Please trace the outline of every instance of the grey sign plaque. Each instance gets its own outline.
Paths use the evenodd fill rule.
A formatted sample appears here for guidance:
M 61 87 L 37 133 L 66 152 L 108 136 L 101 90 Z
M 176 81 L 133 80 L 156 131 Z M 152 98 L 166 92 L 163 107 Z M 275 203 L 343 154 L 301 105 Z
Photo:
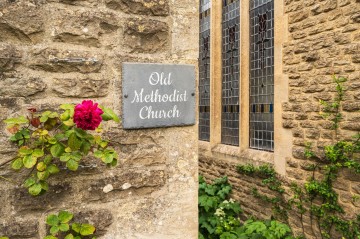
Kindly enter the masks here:
M 157 64 L 133 63 L 123 63 L 123 79 L 122 83 L 123 97 L 123 128 L 129 129 L 163 127 L 191 125 L 195 124 L 195 67 L 191 65 Z

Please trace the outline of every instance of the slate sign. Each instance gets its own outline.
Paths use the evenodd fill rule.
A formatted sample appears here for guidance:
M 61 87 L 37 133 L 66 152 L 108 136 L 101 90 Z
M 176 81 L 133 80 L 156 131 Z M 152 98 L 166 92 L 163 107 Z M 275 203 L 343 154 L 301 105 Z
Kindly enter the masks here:
M 157 64 L 133 63 L 123 63 L 122 99 L 123 105 L 123 128 L 128 129 L 164 127 L 191 125 L 195 125 L 195 67 L 191 65 Z

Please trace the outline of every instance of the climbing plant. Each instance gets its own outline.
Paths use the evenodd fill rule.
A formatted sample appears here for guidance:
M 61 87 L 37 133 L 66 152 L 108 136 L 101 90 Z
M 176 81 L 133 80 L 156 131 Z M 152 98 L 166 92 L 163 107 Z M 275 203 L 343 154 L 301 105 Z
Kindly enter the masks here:
M 106 165 L 113 166 L 117 164 L 118 156 L 117 152 L 110 146 L 109 142 L 101 137 L 101 122 L 112 120 L 119 123 L 119 119 L 111 109 L 104 107 L 99 107 L 98 104 L 90 100 L 85 100 L 80 104 L 76 105 L 70 104 L 64 104 L 59 107 L 61 112 L 51 111 L 38 112 L 35 108 L 28 109 L 30 115 L 6 119 L 7 129 L 12 135 L 9 140 L 19 147 L 16 156 L 0 165 L 11 164 L 11 168 L 16 171 L 27 170 L 29 174 L 23 184 L 28 190 L 30 194 L 36 196 L 45 193 L 49 189 L 48 178 L 62 170 L 67 169 L 73 171 L 77 171 L 80 163 L 85 157 L 91 154 L 97 158 L 101 159 Z
M 289 185 L 291 198 L 284 197 L 284 188 L 281 184 L 279 177 L 270 166 L 264 166 L 256 167 L 252 165 L 242 165 L 237 168 L 239 173 L 250 175 L 258 174 L 266 177 L 261 181 L 271 190 L 277 193 L 273 198 L 262 194 L 254 187 L 253 192 L 254 196 L 258 197 L 273 204 L 274 211 L 280 210 L 285 217 L 289 214 L 293 215 L 295 214 L 299 217 L 305 236 L 304 221 L 304 215 L 309 214 L 312 233 L 318 238 L 326 239 L 335 238 L 340 234 L 343 238 L 350 239 L 360 238 L 360 213 L 351 219 L 344 215 L 345 211 L 339 201 L 339 194 L 333 187 L 341 171 L 348 170 L 355 174 L 360 174 L 360 133 L 355 134 L 353 140 L 341 140 L 338 133 L 339 125 L 343 117 L 341 111 L 341 107 L 345 90 L 343 85 L 346 81 L 346 78 L 338 77 L 334 77 L 334 82 L 336 86 L 336 95 L 333 101 L 320 101 L 322 108 L 321 115 L 332 123 L 332 128 L 335 132 L 335 136 L 334 140 L 331 144 L 324 147 L 322 153 L 318 150 L 314 150 L 314 146 L 310 143 L 306 144 L 304 156 L 310 163 L 305 166 L 306 170 L 310 171 L 311 175 L 305 184 L 298 184 L 293 182 Z M 279 214 L 274 213 L 275 217 Z

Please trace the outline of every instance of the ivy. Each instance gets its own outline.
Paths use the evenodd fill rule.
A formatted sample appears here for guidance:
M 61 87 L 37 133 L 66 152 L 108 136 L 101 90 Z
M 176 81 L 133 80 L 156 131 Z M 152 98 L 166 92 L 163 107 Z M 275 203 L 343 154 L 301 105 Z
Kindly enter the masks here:
M 321 115 L 332 123 L 332 128 L 335 132 L 335 141 L 330 145 L 325 146 L 322 153 L 314 152 L 312 143 L 307 143 L 305 147 L 304 156 L 311 163 L 306 165 L 304 169 L 312 173 L 305 184 L 290 183 L 290 191 L 285 193 L 292 195 L 290 198 L 283 196 L 284 188 L 281 181 L 274 171 L 267 166 L 256 167 L 252 165 L 242 165 L 237 167 L 239 173 L 247 175 L 258 176 L 262 179 L 262 183 L 271 190 L 276 192 L 276 197 L 271 197 L 259 193 L 258 189 L 253 189 L 253 195 L 265 201 L 273 204 L 274 211 L 279 209 L 284 210 L 286 214 L 297 215 L 302 225 L 304 235 L 305 235 L 304 222 L 304 215 L 308 214 L 310 218 L 310 223 L 312 232 L 317 238 L 326 239 L 337 238 L 338 233 L 344 238 L 360 238 L 360 214 L 352 219 L 344 215 L 345 211 L 339 202 L 339 196 L 333 187 L 341 172 L 345 169 L 350 170 L 355 174 L 360 174 L 360 134 L 357 132 L 352 141 L 339 140 L 338 135 L 339 124 L 343 118 L 341 111 L 341 107 L 345 90 L 342 84 L 346 82 L 346 78 L 339 77 L 334 77 L 334 82 L 336 86 L 336 96 L 332 102 L 319 101 L 322 106 Z M 274 214 L 275 218 L 278 214 Z

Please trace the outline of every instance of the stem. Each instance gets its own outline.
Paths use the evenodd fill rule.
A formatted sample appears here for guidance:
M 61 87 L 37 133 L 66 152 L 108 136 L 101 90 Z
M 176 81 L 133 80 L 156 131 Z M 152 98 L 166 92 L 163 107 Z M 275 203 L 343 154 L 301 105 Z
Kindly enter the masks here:
M 317 217 L 317 223 L 321 238 L 324 239 L 323 236 L 320 223 L 320 217 Z
M 10 159 L 0 164 L 0 168 L 1 167 L 11 162 L 16 159 L 16 157 L 11 159 Z
M 0 176 L 0 178 L 11 183 L 17 184 L 16 183 L 16 182 L 6 178 L 2 176 Z

